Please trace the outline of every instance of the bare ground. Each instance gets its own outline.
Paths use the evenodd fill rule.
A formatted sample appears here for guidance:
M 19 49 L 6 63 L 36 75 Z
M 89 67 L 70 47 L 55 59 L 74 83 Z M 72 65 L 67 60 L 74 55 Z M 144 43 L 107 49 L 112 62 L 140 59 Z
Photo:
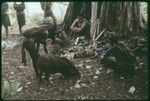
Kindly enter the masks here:
M 111 72 L 106 68 L 105 69 L 97 59 L 83 58 L 78 58 L 73 60 L 73 62 L 77 65 L 84 65 L 78 67 L 80 72 L 82 76 L 80 79 L 80 84 L 79 82 L 80 87 L 75 88 L 76 81 L 72 80 L 65 80 L 60 76 L 62 75 L 51 75 L 49 82 L 50 83 L 44 83 L 46 82 L 39 83 L 37 79 L 35 78 L 35 74 L 32 66 L 32 62 L 30 57 L 28 53 L 27 54 L 27 62 L 28 66 L 24 66 L 21 62 L 21 51 L 20 46 L 17 47 L 11 50 L 6 50 L 2 51 L 2 78 L 4 78 L 9 81 L 16 79 L 21 76 L 21 87 L 24 87 L 21 91 L 11 95 L 8 99 L 11 100 L 64 100 L 82 99 L 103 100 L 123 100 L 128 99 L 132 100 L 132 99 L 136 100 L 147 99 L 148 97 L 148 73 L 147 66 L 143 65 L 141 69 L 137 71 L 135 76 L 132 78 L 125 79 L 121 79 L 117 77 Z M 134 86 L 136 91 L 132 94 L 128 92 L 130 88 L 130 87 Z M 98 68 L 100 68 L 101 66 L 100 74 L 96 75 L 95 73 Z M 18 38 L 11 37 L 10 39 L 16 40 Z M 40 52 L 43 52 L 43 48 L 42 46 Z M 50 50 L 50 44 L 47 49 Z M 87 68 L 87 66 L 92 66 L 91 68 Z

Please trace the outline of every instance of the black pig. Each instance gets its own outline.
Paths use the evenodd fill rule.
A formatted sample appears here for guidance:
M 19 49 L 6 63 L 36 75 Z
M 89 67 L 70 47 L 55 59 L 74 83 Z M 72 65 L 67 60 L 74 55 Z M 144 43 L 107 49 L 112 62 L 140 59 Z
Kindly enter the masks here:
M 64 76 L 64 77 L 68 79 L 71 78 L 80 78 L 80 74 L 79 71 L 71 61 L 64 57 L 60 57 L 52 55 L 41 55 L 43 56 L 39 56 L 37 63 L 37 67 L 39 72 L 39 78 L 41 81 L 41 77 L 44 72 L 45 74 L 45 78 L 48 82 L 48 79 L 50 74 L 59 73 Z

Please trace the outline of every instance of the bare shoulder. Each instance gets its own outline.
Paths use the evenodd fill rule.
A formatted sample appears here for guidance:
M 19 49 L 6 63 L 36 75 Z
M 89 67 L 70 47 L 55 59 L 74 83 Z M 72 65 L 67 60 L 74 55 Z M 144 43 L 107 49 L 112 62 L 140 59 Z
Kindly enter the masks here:
M 78 22 L 78 18 L 77 17 L 74 21 L 74 22 Z

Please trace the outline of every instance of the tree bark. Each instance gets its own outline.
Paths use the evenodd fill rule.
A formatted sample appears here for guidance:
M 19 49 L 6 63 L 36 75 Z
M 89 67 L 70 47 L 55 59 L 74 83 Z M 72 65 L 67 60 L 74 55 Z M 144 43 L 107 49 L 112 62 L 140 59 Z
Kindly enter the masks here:
M 73 22 L 77 17 L 79 14 L 80 13 L 89 21 L 91 18 L 91 2 L 70 2 L 67 9 L 64 20 L 62 26 L 63 24 L 63 28 L 65 32 L 70 33 L 70 27 Z
M 91 21 L 91 30 L 90 28 L 91 39 L 94 39 L 96 37 L 92 37 L 96 34 L 96 30 L 97 18 L 97 13 L 98 3 L 96 2 L 92 2 L 92 8 Z

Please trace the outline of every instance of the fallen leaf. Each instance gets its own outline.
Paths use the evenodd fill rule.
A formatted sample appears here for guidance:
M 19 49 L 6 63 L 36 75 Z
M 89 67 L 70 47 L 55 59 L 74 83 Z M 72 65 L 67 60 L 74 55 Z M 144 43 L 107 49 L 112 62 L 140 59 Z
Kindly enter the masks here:
M 95 73 L 96 74 L 100 74 L 99 70 L 97 69 Z
M 88 69 L 92 67 L 93 66 L 86 66 L 87 69 L 88 67 Z
M 91 60 L 86 60 L 87 63 L 93 61 Z
M 132 94 L 135 92 L 135 87 L 133 86 L 131 86 L 128 92 Z
M 94 79 L 97 79 L 98 77 L 99 76 L 94 76 Z
M 21 87 L 16 90 L 18 92 L 22 91 L 23 87 Z

